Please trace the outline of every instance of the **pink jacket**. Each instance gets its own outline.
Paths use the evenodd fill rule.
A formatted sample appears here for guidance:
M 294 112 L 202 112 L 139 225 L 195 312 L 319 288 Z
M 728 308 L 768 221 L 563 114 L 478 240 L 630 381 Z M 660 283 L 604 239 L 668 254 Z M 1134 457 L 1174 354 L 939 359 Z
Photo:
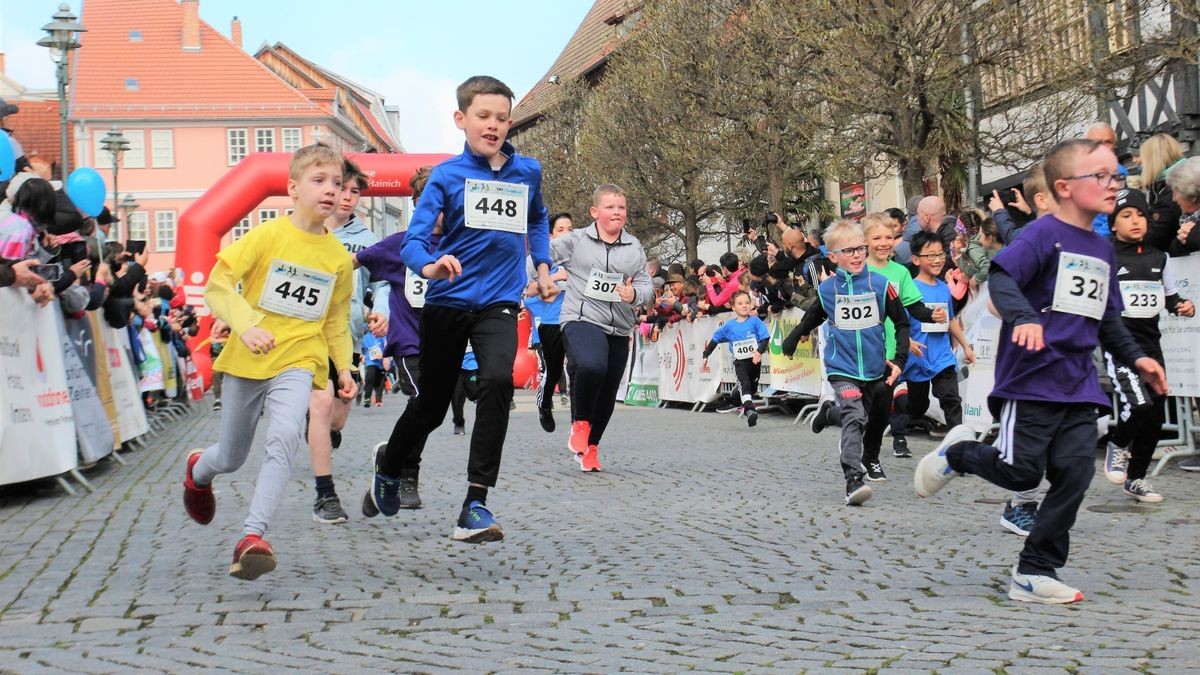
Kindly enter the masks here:
M 714 291 L 712 278 L 706 277 L 705 281 L 707 290 L 707 295 L 710 305 L 714 307 L 722 306 L 729 302 L 740 287 L 739 282 L 740 276 L 748 270 L 745 266 L 732 273 L 728 279 L 723 282 L 720 294 Z

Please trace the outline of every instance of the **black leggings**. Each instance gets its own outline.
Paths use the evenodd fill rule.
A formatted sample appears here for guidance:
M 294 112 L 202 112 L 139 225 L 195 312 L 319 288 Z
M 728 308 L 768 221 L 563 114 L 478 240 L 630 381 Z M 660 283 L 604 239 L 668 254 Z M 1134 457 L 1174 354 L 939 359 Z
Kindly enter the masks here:
M 538 386 L 536 390 L 536 403 L 538 408 L 552 409 L 554 389 L 560 383 L 564 369 L 565 349 L 561 327 L 553 324 L 543 324 L 537 328 L 540 343 L 539 358 Z
M 615 397 L 624 373 L 629 347 L 629 337 L 624 335 L 608 335 L 600 326 L 582 321 L 573 321 L 562 326 L 568 358 L 568 372 L 571 384 L 574 420 L 588 422 L 590 426 L 589 445 L 598 445 L 615 407 Z
M 364 396 L 373 398 L 377 400 L 381 401 L 383 397 L 384 387 L 384 375 L 381 367 L 369 364 L 366 368 L 366 378 L 364 392 Z

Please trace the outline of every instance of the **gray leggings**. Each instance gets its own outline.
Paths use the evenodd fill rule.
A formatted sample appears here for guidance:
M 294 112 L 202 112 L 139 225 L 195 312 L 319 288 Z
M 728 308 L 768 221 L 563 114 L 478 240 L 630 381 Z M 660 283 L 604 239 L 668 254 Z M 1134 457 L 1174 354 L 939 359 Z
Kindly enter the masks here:
M 281 500 L 290 477 L 292 464 L 301 445 L 313 380 L 312 372 L 301 369 L 288 369 L 268 380 L 248 379 L 226 374 L 223 386 L 223 402 L 218 443 L 207 448 L 193 469 L 193 480 L 200 485 L 210 484 L 215 475 L 234 472 L 244 464 L 251 449 L 261 410 L 265 407 L 270 417 L 265 441 L 266 455 L 262 463 L 243 530 L 244 534 L 264 535 L 273 514 Z

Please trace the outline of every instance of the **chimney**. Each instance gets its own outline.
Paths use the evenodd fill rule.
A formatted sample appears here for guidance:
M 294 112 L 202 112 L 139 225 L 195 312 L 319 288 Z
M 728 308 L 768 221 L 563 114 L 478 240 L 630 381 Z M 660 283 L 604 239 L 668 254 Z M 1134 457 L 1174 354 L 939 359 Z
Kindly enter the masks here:
M 198 0 L 180 0 L 180 5 L 183 13 L 182 32 L 182 50 L 187 51 L 201 51 L 200 25 Z
M 231 23 L 231 40 L 239 49 L 242 48 L 242 28 L 241 23 L 237 16 L 234 16 Z

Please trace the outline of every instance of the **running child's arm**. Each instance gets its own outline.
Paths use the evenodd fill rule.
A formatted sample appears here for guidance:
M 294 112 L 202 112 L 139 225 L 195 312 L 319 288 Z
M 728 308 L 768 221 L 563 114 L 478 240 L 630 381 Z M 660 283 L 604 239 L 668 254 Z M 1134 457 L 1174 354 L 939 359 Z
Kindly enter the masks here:
M 962 347 L 964 352 L 964 360 L 969 364 L 973 364 L 975 360 L 975 356 L 972 347 L 965 338 L 965 334 L 959 320 L 950 320 L 949 329 L 953 345 L 955 342 Z
M 441 261 L 430 252 L 433 248 L 433 231 L 438 221 L 438 217 L 447 207 L 446 189 L 443 183 L 445 179 L 439 167 L 435 167 L 432 172 L 411 219 L 400 249 L 403 262 L 409 269 L 425 278 L 433 278 L 425 274 L 427 267 Z M 445 226 L 449 226 L 449 217 L 443 221 Z M 443 257 L 453 259 L 452 255 Z M 362 252 L 358 255 L 361 261 Z M 457 271 L 461 274 L 461 266 Z
M 895 366 L 902 371 L 909 352 L 909 340 L 910 326 L 907 312 L 897 295 L 888 292 L 885 308 L 888 317 L 892 320 L 895 332 L 896 348 L 895 356 L 892 360 Z
M 764 322 L 760 319 L 754 323 L 755 337 L 758 343 L 757 350 L 759 354 L 766 353 L 769 345 L 770 334 Z
M 527 238 L 530 256 L 539 279 L 539 285 L 545 285 L 549 283 L 548 279 L 551 263 L 548 211 L 544 204 L 541 191 L 542 179 L 540 166 L 535 180 L 530 185 L 531 198 L 528 213 Z
M 940 321 L 935 318 L 935 312 L 921 301 L 916 301 L 911 304 L 905 305 L 904 308 L 912 313 L 913 317 L 922 322 L 927 323 L 942 323 L 946 319 L 944 310 L 938 308 L 943 321 Z
M 823 306 L 819 301 L 808 310 L 804 314 L 799 324 L 791 330 L 781 344 L 783 354 L 789 358 L 792 358 L 801 339 L 805 338 L 828 318 Z

